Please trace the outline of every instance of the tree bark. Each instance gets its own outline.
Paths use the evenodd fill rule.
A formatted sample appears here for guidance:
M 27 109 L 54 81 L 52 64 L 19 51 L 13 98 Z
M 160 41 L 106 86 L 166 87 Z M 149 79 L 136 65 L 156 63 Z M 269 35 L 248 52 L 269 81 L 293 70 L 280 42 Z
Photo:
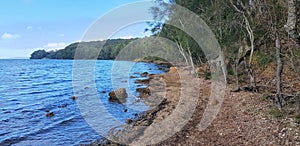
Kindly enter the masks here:
M 277 62 L 276 79 L 276 88 L 277 90 L 275 99 L 277 104 L 281 109 L 283 105 L 284 107 L 285 102 L 283 98 L 282 89 L 282 73 L 283 67 L 281 57 L 281 47 L 280 40 L 278 36 L 276 36 L 276 48 L 275 46 L 276 50 L 276 58 Z
M 298 47 L 300 46 L 300 35 L 297 29 L 300 17 L 300 0 L 289 0 L 288 5 L 288 15 L 287 24 L 285 26 L 286 30 L 288 34 L 291 38 L 294 42 L 295 41 Z
M 241 13 L 242 16 L 244 20 L 244 24 L 245 23 L 243 27 L 245 28 L 249 36 L 250 44 L 250 51 L 249 63 L 247 63 L 245 56 L 244 58 L 245 66 L 249 76 L 250 80 L 250 85 L 252 89 L 253 92 L 259 92 L 256 83 L 256 81 L 253 69 L 252 68 L 252 61 L 254 50 L 254 42 L 255 38 L 254 37 L 254 33 L 252 28 L 246 15 L 244 10 L 239 9 L 232 1 L 230 1 L 232 5 L 235 9 L 237 12 Z M 241 1 L 240 5 L 243 7 L 244 7 L 244 5 Z

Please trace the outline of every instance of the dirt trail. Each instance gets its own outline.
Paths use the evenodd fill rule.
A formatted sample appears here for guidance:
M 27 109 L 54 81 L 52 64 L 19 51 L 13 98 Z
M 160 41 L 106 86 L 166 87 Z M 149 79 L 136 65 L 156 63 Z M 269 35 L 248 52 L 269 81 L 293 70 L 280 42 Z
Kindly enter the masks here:
M 230 92 L 231 87 L 227 86 L 225 98 L 222 104 L 217 101 L 209 99 L 211 91 L 211 81 L 200 79 L 193 79 L 192 82 L 199 82 L 201 89 L 191 87 L 186 91 L 192 93 L 187 95 L 189 99 L 193 100 L 192 94 L 199 98 L 196 103 L 196 107 L 189 120 L 185 125 L 169 138 L 153 145 L 181 145 L 183 146 L 190 145 L 196 146 L 201 145 L 285 145 L 300 145 L 300 126 L 296 124 L 292 119 L 279 119 L 281 120 L 272 119 L 265 111 L 274 105 L 269 100 L 263 99 L 261 94 L 245 92 L 237 92 L 239 93 Z M 154 107 L 138 117 L 133 123 L 128 126 L 122 131 L 115 132 L 112 139 L 122 141 L 136 145 L 141 145 L 141 141 L 146 143 L 152 140 L 152 142 L 158 140 L 160 135 L 162 137 L 165 131 L 170 131 L 174 132 L 174 127 L 167 125 L 161 125 L 162 130 L 158 130 L 162 133 L 152 137 L 145 137 L 145 135 L 157 132 L 149 129 L 154 125 L 166 119 L 175 112 L 176 107 L 181 104 L 179 99 L 186 96 L 181 94 L 183 84 L 187 84 L 187 82 L 183 83 L 179 81 L 184 79 L 179 77 L 177 73 L 168 73 L 164 75 L 158 75 L 150 81 L 149 86 L 152 95 L 144 98 Z M 221 107 L 216 117 L 210 125 L 205 130 L 200 131 L 197 126 L 200 122 L 207 105 L 208 104 L 221 104 Z M 174 123 L 181 120 L 179 115 L 178 119 L 172 119 Z M 104 145 L 116 145 L 115 143 L 109 142 Z M 164 86 L 166 93 L 161 91 Z M 188 113 L 181 115 L 188 117 Z M 100 145 L 95 143 L 91 145 Z
M 193 116 L 187 125 L 179 132 L 170 138 L 155 145 L 300 145 L 300 126 L 294 123 L 293 119 L 287 119 L 275 120 L 268 116 L 267 112 L 265 111 L 274 105 L 268 100 L 260 99 L 263 95 L 255 93 L 243 92 L 236 93 L 230 92 L 231 86 L 227 87 L 226 94 L 220 110 L 217 116 L 208 128 L 203 131 L 200 131 L 196 128 L 202 117 L 206 104 L 211 104 L 211 100 L 209 100 L 211 81 L 203 80 L 200 79 L 201 88 L 200 93 L 202 96 L 198 104 Z

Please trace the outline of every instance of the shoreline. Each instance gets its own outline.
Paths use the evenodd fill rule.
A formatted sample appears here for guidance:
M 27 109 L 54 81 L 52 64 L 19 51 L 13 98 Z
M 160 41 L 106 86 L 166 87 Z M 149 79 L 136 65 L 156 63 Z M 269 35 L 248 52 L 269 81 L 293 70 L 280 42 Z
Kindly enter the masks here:
M 160 111 L 167 106 L 167 101 L 165 98 L 164 100 L 153 108 L 153 105 L 147 105 L 151 107 L 150 109 L 139 114 L 134 118 L 133 119 L 129 119 L 127 120 L 131 120 L 130 124 L 126 125 L 121 129 L 125 130 L 125 131 L 129 129 L 128 125 L 135 126 L 143 125 L 144 126 L 149 126 L 154 121 L 156 117 L 152 114 Z M 169 73 L 170 69 L 173 65 L 167 62 L 161 61 L 141 60 L 137 60 L 139 61 L 132 61 L 135 62 L 142 62 L 146 63 L 155 64 L 158 68 L 158 70 L 161 70 L 165 72 L 162 74 L 152 74 L 148 76 L 147 75 L 147 79 L 137 80 L 135 81 L 139 81 L 147 87 L 143 88 L 144 89 L 149 89 L 149 82 L 155 80 L 157 81 L 164 76 Z M 102 145 L 100 146 L 109 145 L 121 145 L 123 144 L 116 143 L 104 137 L 96 141 L 86 145 L 87 146 L 95 146 Z M 143 90 L 141 91 L 136 91 L 140 93 L 139 98 L 142 100 L 147 104 L 147 102 L 152 102 L 150 101 L 146 101 L 150 99 L 150 100 L 154 98 L 155 97 L 149 97 L 152 95 L 144 94 L 143 95 Z M 108 134 L 110 138 L 115 137 L 119 134 L 110 134 L 113 133 L 113 129 L 111 129 L 112 131 Z M 147 82 L 142 82 L 145 81 Z
M 194 81 L 201 85 L 199 90 L 189 87 L 189 93 L 198 92 L 200 96 L 196 104 L 195 110 L 184 127 L 166 139 L 157 140 L 161 135 L 157 134 L 152 137 L 146 137 L 149 133 L 149 128 L 154 125 L 168 118 L 179 104 L 181 85 L 180 79 L 185 80 L 181 75 L 179 79 L 177 71 L 171 68 L 166 74 L 156 75 L 150 78 L 151 82 L 148 86 L 152 92 L 148 99 L 158 99 L 153 101 L 157 104 L 150 109 L 140 114 L 128 124 L 124 126 L 121 130 L 112 129 L 108 135 L 110 140 L 105 138 L 95 141 L 87 146 L 122 145 L 128 144 L 133 145 L 142 145 L 158 140 L 154 145 L 160 146 L 163 145 L 300 145 L 300 127 L 293 121 L 289 118 L 275 119 L 270 115 L 273 110 L 274 106 L 272 102 L 265 98 L 263 93 L 254 93 L 242 91 L 240 92 L 230 92 L 236 86 L 229 84 L 226 89 L 224 100 L 221 104 L 221 108 L 218 114 L 209 126 L 201 132 L 197 127 L 206 109 L 207 105 L 214 106 L 220 103 L 216 100 L 210 98 L 212 81 L 198 78 Z M 162 97 L 159 85 L 161 81 L 165 82 L 165 87 L 166 94 Z M 161 125 L 163 128 L 161 134 L 164 134 L 164 130 L 168 131 L 175 128 L 169 125 Z M 188 72 L 183 74 L 189 74 Z M 154 132 L 150 130 L 150 133 Z M 116 141 L 121 143 L 113 142 Z

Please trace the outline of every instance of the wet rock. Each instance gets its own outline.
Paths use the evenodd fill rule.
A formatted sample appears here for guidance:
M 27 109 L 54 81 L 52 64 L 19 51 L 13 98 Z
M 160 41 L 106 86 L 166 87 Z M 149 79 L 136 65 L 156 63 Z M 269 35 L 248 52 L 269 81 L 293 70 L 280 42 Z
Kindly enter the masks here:
M 104 91 L 99 92 L 102 94 L 103 94 L 107 93 Z
M 135 83 L 148 84 L 149 84 L 150 80 L 151 79 L 143 79 L 141 80 L 136 80 Z
M 125 101 L 128 96 L 128 95 L 125 88 L 120 88 L 120 89 L 110 92 L 109 95 L 110 96 L 109 100 L 115 102 L 121 102 L 121 103 L 125 102 Z
M 49 118 L 54 116 L 54 113 L 49 111 L 45 111 L 48 113 L 46 113 L 46 117 L 48 117 Z
M 134 121 L 131 119 L 127 119 L 126 122 L 128 124 L 130 124 Z
M 73 100 L 75 100 L 79 99 L 75 96 L 69 97 Z
M 130 76 L 130 79 L 136 78 L 138 77 L 132 76 Z
M 150 74 L 147 72 L 145 72 L 141 74 L 142 77 L 146 77 Z
M 156 74 L 150 74 L 149 77 L 149 79 L 154 79 L 156 76 Z
M 124 108 L 123 112 L 127 112 L 129 110 L 125 109 Z

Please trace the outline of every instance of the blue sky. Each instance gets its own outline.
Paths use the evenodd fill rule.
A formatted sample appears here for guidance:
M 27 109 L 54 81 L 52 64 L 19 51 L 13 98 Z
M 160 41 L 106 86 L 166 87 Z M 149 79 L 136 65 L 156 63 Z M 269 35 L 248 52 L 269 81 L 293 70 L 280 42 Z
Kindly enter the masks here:
M 0 59 L 23 57 L 29 57 L 32 52 L 39 49 L 52 50 L 61 49 L 71 43 L 82 40 L 82 38 L 88 29 L 98 18 L 123 5 L 135 2 L 139 2 L 142 0 L 1 0 L 0 11 Z M 148 26 L 143 22 L 134 24 L 119 31 L 118 33 L 114 34 L 112 38 L 121 38 L 142 37 L 149 34 L 145 34 L 144 29 Z M 152 6 L 149 5 L 142 9 L 148 9 Z M 102 40 L 106 38 L 98 38 Z

